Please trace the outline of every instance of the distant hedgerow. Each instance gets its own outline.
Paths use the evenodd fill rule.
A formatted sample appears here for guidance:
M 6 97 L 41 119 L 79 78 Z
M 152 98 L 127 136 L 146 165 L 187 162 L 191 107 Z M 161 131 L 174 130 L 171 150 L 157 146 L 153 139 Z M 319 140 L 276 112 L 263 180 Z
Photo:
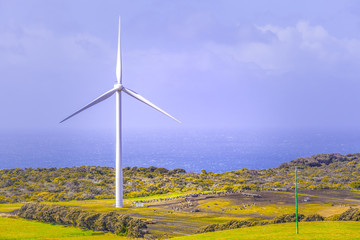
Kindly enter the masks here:
M 318 214 L 311 214 L 307 216 L 302 220 L 305 221 L 323 221 L 324 219 L 324 217 Z
M 360 209 L 356 208 L 351 208 L 349 209 L 343 213 L 339 215 L 338 220 L 341 221 L 360 221 Z
M 57 205 L 50 205 L 35 203 L 28 203 L 23 205 L 17 213 L 18 216 L 23 218 L 47 222 L 72 226 L 82 227 L 90 230 L 110 232 L 120 235 L 139 238 L 139 237 L 143 237 L 146 232 L 145 230 L 147 227 L 143 220 L 138 219 L 134 219 L 129 216 L 119 214 L 115 212 L 97 213 L 85 211 L 77 208 Z
M 233 220 L 229 221 L 229 222 L 221 224 L 211 224 L 203 227 L 198 230 L 197 233 L 202 233 L 218 231 L 226 230 L 231 229 L 235 229 L 245 227 L 256 226 L 261 225 L 265 225 L 269 223 L 268 221 L 253 221 L 239 220 L 241 221 Z
M 286 214 L 276 217 L 272 220 L 271 219 L 271 223 L 280 223 L 295 222 L 296 220 L 296 215 L 295 213 L 293 214 Z M 304 219 L 306 217 L 302 214 L 298 214 L 298 221 L 300 221 Z
M 203 227 L 198 230 L 197 233 L 202 233 L 218 231 L 233 229 L 245 227 L 257 226 L 261 225 L 274 224 L 292 222 L 296 222 L 296 214 L 286 214 L 279 216 L 274 218 L 274 219 L 266 221 L 256 221 L 258 220 L 250 221 L 241 221 L 233 220 L 226 223 L 220 224 L 211 224 Z M 301 221 L 323 221 L 324 219 L 325 218 L 318 214 L 312 214 L 305 217 L 302 213 L 298 215 L 298 220 Z

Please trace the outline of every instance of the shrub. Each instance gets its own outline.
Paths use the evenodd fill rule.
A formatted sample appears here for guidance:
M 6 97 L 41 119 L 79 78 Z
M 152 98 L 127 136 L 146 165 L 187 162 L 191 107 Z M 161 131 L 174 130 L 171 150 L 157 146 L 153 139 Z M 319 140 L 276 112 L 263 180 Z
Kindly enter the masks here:
M 325 218 L 318 214 L 311 214 L 307 216 L 302 220 L 305 221 L 323 221 L 324 219 Z
M 94 223 L 95 230 L 100 231 L 111 231 L 110 229 L 114 230 L 112 229 L 115 229 L 111 227 L 111 222 L 112 224 L 113 220 L 114 213 L 112 212 L 108 213 L 104 213 L 100 214 L 96 221 Z
M 80 213 L 78 219 L 77 224 L 79 227 L 83 227 L 91 230 L 95 230 L 95 226 L 94 224 L 96 220 L 97 220 L 100 215 L 99 213 L 95 213 L 83 211 L 83 212 Z
M 220 231 L 230 229 L 235 229 L 240 228 L 244 226 L 248 226 L 257 225 L 258 222 L 242 221 L 232 220 L 228 222 L 223 224 L 214 224 L 208 225 L 199 229 L 197 232 L 198 233 L 204 233 L 209 232 Z
M 272 223 L 278 223 L 295 222 L 296 220 L 296 214 L 285 214 L 274 218 L 272 221 Z M 298 214 L 298 221 L 302 221 L 300 220 L 304 219 L 304 215 L 302 214 Z
M 146 225 L 143 220 L 137 219 L 130 219 L 129 223 L 128 232 L 127 236 L 137 238 L 143 237 L 145 232 L 142 230 L 148 227 Z M 126 230 L 125 225 L 123 229 Z M 119 233 L 116 234 L 120 235 Z
M 34 203 L 27 203 L 22 206 L 17 213 L 18 216 L 23 218 L 48 222 L 58 224 L 63 224 L 73 226 L 77 226 L 92 230 L 111 232 L 120 235 L 139 238 L 139 237 L 143 237 L 146 232 L 142 229 L 148 228 L 147 227 L 143 220 L 138 219 L 134 219 L 129 216 L 119 214 L 115 212 L 101 213 L 88 212 L 80 209 L 56 205 L 49 205 Z
M 360 181 L 354 181 L 352 182 L 348 185 L 352 188 L 356 189 L 360 189 Z
M 360 221 L 360 209 L 355 208 L 351 208 L 339 215 L 338 220 L 341 221 Z
M 219 224 L 211 224 L 200 228 L 197 232 L 197 233 L 201 233 L 212 232 L 217 231 L 219 228 Z
M 76 226 L 77 224 L 77 220 L 81 212 L 81 210 L 76 208 L 68 208 L 68 209 L 65 216 L 64 220 L 64 224 L 69 225 Z
M 232 229 L 240 228 L 244 226 L 250 226 L 251 224 L 251 222 L 247 221 L 239 221 L 233 220 L 229 222 L 221 225 L 221 230 Z
M 338 221 L 339 219 L 340 214 L 334 214 L 336 215 L 332 215 L 330 216 L 325 218 L 325 221 Z
M 111 226 L 114 228 L 114 232 L 118 235 L 127 235 L 128 233 L 128 229 L 127 227 L 132 218 L 126 215 L 121 215 L 117 214 L 115 217 L 115 224 Z M 134 227 L 132 227 L 132 230 L 134 230 Z M 131 233 L 135 235 L 137 234 L 133 233 Z M 130 230 L 129 232 L 131 232 Z
M 35 203 L 28 203 L 26 204 L 25 204 L 19 209 L 18 216 L 23 218 L 35 220 L 37 219 L 36 216 L 38 212 L 40 212 L 43 206 L 41 204 Z

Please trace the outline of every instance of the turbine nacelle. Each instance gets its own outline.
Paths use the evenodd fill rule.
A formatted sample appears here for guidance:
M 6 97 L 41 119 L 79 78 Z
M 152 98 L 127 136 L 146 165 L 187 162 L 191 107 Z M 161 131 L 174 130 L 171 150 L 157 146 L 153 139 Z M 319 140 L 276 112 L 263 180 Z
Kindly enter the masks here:
M 124 88 L 122 84 L 117 82 L 117 83 L 114 84 L 114 89 L 117 89 L 115 90 L 120 91 Z

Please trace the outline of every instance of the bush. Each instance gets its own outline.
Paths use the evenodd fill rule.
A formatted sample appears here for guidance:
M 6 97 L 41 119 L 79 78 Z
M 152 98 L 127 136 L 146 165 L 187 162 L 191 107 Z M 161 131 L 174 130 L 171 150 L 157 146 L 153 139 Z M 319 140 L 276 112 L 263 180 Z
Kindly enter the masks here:
M 114 228 L 114 232 L 118 235 L 128 235 L 126 234 L 134 235 L 138 235 L 135 233 L 130 232 L 133 230 L 134 230 L 134 226 L 131 226 L 131 230 L 128 228 L 129 224 L 132 219 L 132 218 L 126 215 L 122 215 L 116 214 L 114 223 L 115 224 L 111 226 Z
M 276 224 L 277 223 L 295 222 L 296 220 L 296 214 L 285 214 L 274 218 L 271 222 Z M 302 214 L 298 214 L 298 221 L 300 221 L 306 217 Z
M 323 221 L 324 219 L 325 218 L 318 214 L 312 214 L 307 216 L 302 220 L 305 221 Z
M 122 215 L 115 212 L 101 213 L 88 212 L 80 209 L 56 205 L 49 205 L 34 203 L 27 203 L 22 206 L 17 213 L 18 216 L 23 218 L 48 222 L 51 223 L 82 227 L 91 230 L 110 232 L 120 235 L 139 238 L 144 236 L 145 232 L 143 229 L 147 228 L 147 227 L 143 220 L 138 219 L 134 219 L 126 215 Z
M 112 227 L 114 220 L 114 215 L 116 215 L 112 212 L 108 213 L 104 213 L 100 214 L 100 215 L 94 223 L 95 230 L 100 231 L 114 231 L 114 229 L 116 228 Z
M 221 224 L 221 230 L 232 229 L 240 228 L 244 226 L 250 226 L 251 224 L 251 222 L 247 221 L 239 221 L 233 220 L 229 222 L 224 224 Z
M 147 228 L 146 224 L 142 220 L 138 219 L 130 219 L 128 227 L 128 232 L 127 236 L 137 238 L 143 237 L 144 236 L 144 232 L 143 229 Z M 124 230 L 126 230 L 125 226 L 124 225 Z M 119 233 L 116 234 L 120 235 Z
M 77 220 L 81 212 L 81 210 L 76 208 L 68 208 L 66 212 L 66 214 L 64 220 L 64 224 L 69 225 L 76 226 L 77 224 Z
M 330 216 L 325 218 L 325 221 L 338 221 L 339 219 L 340 214 L 334 214 L 336 215 L 332 215 Z
M 351 208 L 339 215 L 338 220 L 341 221 L 360 221 L 360 209 L 355 208 Z
M 208 225 L 199 229 L 197 232 L 198 233 L 204 233 L 209 232 L 220 231 L 224 230 L 242 228 L 240 227 L 247 226 L 258 225 L 259 222 L 242 221 L 232 220 L 228 222 L 223 224 L 214 224 Z
M 211 224 L 200 228 L 197 232 L 197 233 L 201 233 L 212 232 L 217 231 L 219 228 L 219 224 Z
M 86 228 L 91 230 L 95 230 L 95 221 L 99 218 L 100 214 L 98 213 L 86 212 L 84 211 L 79 214 L 79 215 L 77 223 L 77 226 Z
M 352 182 L 348 185 L 352 188 L 356 189 L 360 189 L 360 181 L 354 181 Z

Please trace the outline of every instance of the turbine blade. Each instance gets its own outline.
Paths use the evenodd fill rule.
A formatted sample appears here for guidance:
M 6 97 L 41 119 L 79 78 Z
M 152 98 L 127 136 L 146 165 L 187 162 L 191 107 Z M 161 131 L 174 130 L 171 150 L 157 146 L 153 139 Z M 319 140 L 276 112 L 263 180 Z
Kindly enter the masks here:
M 118 88 L 114 88 L 100 96 L 82 108 L 76 112 L 66 118 L 59 123 L 61 123 L 65 121 L 79 113 L 96 104 L 101 102 L 110 97 L 117 91 L 119 90 Z
M 119 22 L 118 39 L 118 44 L 117 55 L 116 72 L 117 82 L 121 84 L 122 82 L 122 71 L 121 67 L 122 69 L 121 56 L 121 50 L 120 33 L 120 15 L 119 17 Z
M 137 93 L 129 89 L 125 88 L 122 89 L 122 90 L 129 95 L 144 103 L 153 108 L 164 114 L 178 122 L 181 123 L 181 122 L 174 117 L 169 114 L 152 103 Z

